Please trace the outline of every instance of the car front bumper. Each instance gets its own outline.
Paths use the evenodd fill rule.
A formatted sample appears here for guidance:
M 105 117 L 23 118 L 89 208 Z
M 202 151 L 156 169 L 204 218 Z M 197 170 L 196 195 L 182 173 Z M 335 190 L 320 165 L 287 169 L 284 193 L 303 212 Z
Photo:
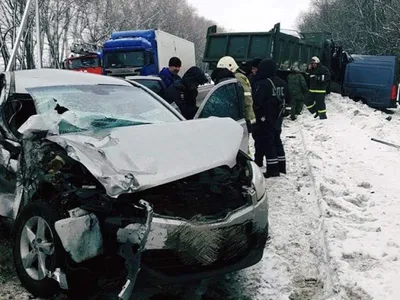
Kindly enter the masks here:
M 142 255 L 142 263 L 140 277 L 141 281 L 145 280 L 147 283 L 159 285 L 170 285 L 190 281 L 194 281 L 222 275 L 228 273 L 249 267 L 257 263 L 262 259 L 264 250 L 268 235 L 268 201 L 266 192 L 258 202 L 253 195 L 252 204 L 233 213 L 223 220 L 198 225 L 194 225 L 189 222 L 175 219 L 168 219 L 157 216 L 153 217 L 152 228 L 147 241 L 146 248 Z M 241 247 L 235 247 L 237 243 L 229 238 L 222 244 L 217 257 L 214 261 L 205 264 L 195 259 L 190 261 L 185 260 L 184 250 L 174 248 L 169 241 L 179 227 L 184 227 L 191 226 L 196 232 L 218 230 L 229 232 L 233 228 L 240 229 L 236 232 L 241 235 L 237 241 L 247 240 Z

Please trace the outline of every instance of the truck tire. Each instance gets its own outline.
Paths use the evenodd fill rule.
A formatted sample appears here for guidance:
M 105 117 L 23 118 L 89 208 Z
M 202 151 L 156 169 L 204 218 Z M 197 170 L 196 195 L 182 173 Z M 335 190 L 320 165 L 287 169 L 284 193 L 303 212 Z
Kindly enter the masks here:
M 42 297 L 44 298 L 52 296 L 60 290 L 59 283 L 53 279 L 49 278 L 48 273 L 53 271 L 57 268 L 62 268 L 65 258 L 65 251 L 54 227 L 54 223 L 60 219 L 58 213 L 48 205 L 41 202 L 34 202 L 25 206 L 21 211 L 15 223 L 13 252 L 15 268 L 18 276 L 23 286 L 36 297 Z

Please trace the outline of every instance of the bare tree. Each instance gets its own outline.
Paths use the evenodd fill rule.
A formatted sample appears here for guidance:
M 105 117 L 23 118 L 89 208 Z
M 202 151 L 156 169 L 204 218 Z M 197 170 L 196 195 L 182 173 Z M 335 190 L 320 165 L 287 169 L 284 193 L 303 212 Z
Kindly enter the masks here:
M 195 9 L 188 4 L 186 0 L 121 0 L 117 1 L 109 0 L 40 0 L 40 9 L 41 26 L 40 31 L 42 49 L 41 52 L 48 62 L 48 67 L 58 67 L 59 62 L 67 55 L 68 45 L 77 42 L 82 42 L 102 45 L 110 36 L 113 31 L 157 28 L 189 40 L 195 43 L 197 65 L 201 63 L 205 44 L 207 27 L 214 23 L 198 15 Z M 26 0 L 1 0 L 0 5 L 0 55 L 5 66 L 8 62 L 10 50 L 14 43 L 14 30 L 18 27 L 26 4 Z M 34 15 L 32 9 L 17 58 L 18 66 L 24 68 L 35 68 L 36 53 L 34 50 L 36 43 L 34 32 Z
M 399 45 L 400 41 L 400 21 L 397 19 L 400 12 L 400 1 L 384 0 L 312 0 L 312 10 L 299 16 L 298 24 L 301 31 L 328 31 L 332 33 L 334 39 L 341 44 L 348 51 L 352 53 L 380 55 L 384 54 L 399 55 L 400 51 Z

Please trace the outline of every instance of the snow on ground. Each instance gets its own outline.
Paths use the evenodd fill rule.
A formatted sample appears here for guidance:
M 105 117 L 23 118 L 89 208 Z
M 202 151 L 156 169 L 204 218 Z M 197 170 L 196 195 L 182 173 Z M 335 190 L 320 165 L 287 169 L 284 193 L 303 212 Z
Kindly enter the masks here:
M 282 134 L 289 164 L 288 175 L 277 179 L 268 179 L 270 206 L 271 243 L 266 249 L 263 261 L 254 267 L 227 278 L 225 282 L 227 289 L 233 285 L 233 296 L 237 291 L 253 299 L 304 299 L 358 299 L 362 300 L 377 299 L 400 299 L 400 287 L 397 283 L 400 266 L 398 259 L 400 254 L 400 200 L 398 182 L 399 151 L 395 148 L 373 142 L 371 138 L 384 139 L 389 142 L 400 144 L 398 129 L 400 125 L 400 113 L 396 112 L 392 117 L 346 98 L 333 94 L 327 98 L 328 120 L 315 119 L 306 111 L 296 122 L 286 121 Z M 234 296 L 230 299 L 243 299 Z
M 381 138 L 393 143 L 400 144 L 400 137 L 397 133 L 400 124 L 399 113 L 394 114 L 391 121 L 387 120 L 388 115 L 368 108 L 364 105 L 333 94 L 328 101 L 328 120 L 324 122 L 307 118 L 302 118 L 304 137 L 317 187 L 321 194 L 321 200 L 331 267 L 335 272 L 335 283 L 341 297 L 353 299 L 400 299 L 400 287 L 397 282 L 400 265 L 398 261 L 400 244 L 400 203 L 398 203 L 400 190 L 396 176 L 399 163 L 399 153 L 397 149 L 371 141 L 371 138 Z
M 279 178 L 267 179 L 270 208 L 269 218 L 271 239 L 265 251 L 263 261 L 248 269 L 209 281 L 205 299 L 319 300 L 324 299 L 341 300 L 400 299 L 400 287 L 396 280 L 400 271 L 400 206 L 396 173 L 397 166 L 399 150 L 371 141 L 372 137 L 400 144 L 400 137 L 397 131 L 400 126 L 400 113 L 396 112 L 389 121 L 389 115 L 337 95 L 332 95 L 327 98 L 328 120 L 315 119 L 306 112 L 295 122 L 286 119 L 282 135 L 288 159 L 288 174 Z M 0 234 L 0 299 L 22 299 L 26 298 L 13 270 L 9 241 Z M 144 295 L 137 299 L 147 299 Z

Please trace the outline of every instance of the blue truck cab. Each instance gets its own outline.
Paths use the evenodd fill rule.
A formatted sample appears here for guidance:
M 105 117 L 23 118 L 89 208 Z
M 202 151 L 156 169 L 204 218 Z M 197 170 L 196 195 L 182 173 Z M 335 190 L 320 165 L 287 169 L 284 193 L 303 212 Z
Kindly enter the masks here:
M 152 29 L 148 30 L 141 30 L 114 32 L 109 39 L 103 44 L 103 61 L 104 75 L 121 77 L 142 75 L 140 76 L 158 75 L 162 68 L 168 66 L 169 59 L 175 56 L 181 58 L 182 64 L 180 75 L 184 74 L 185 71 L 196 64 L 194 43 L 179 37 L 157 29 Z
M 123 77 L 130 75 L 147 75 L 158 74 L 158 64 L 157 57 L 154 52 L 157 48 L 155 30 L 138 30 L 136 31 L 124 31 L 112 33 L 111 38 L 104 43 L 103 50 L 103 69 L 104 75 Z
M 347 64 L 343 84 L 343 94 L 355 100 L 361 100 L 369 106 L 375 108 L 384 109 L 397 107 L 397 101 L 398 70 L 398 58 L 395 56 L 383 56 L 361 55 L 351 55 L 352 61 Z

